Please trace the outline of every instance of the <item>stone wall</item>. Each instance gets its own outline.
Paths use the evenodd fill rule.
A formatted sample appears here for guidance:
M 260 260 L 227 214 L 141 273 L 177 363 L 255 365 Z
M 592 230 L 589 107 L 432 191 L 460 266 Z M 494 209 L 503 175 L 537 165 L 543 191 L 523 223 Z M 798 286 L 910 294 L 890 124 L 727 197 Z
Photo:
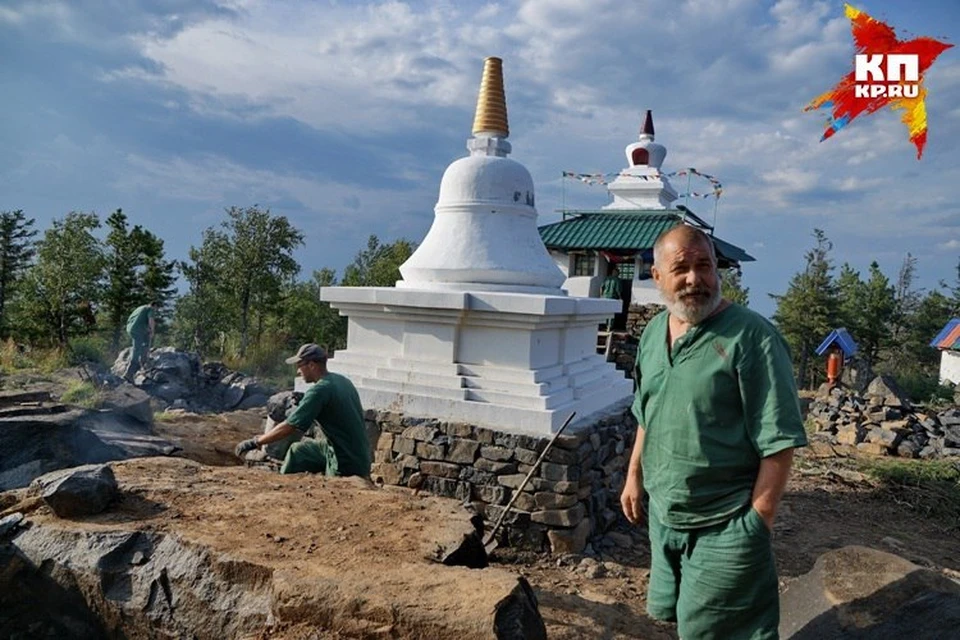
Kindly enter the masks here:
M 465 424 L 404 416 L 393 412 L 367 410 L 368 429 L 379 429 L 372 473 L 374 481 L 392 485 L 402 485 L 471 503 L 492 527 L 551 438 L 513 434 Z M 620 515 L 619 498 L 637 425 L 628 408 L 576 432 L 563 434 L 546 456 L 543 463 L 518 496 L 497 537 L 501 544 L 540 551 L 580 552 L 590 536 L 608 530 Z
M 619 370 L 627 372 L 627 377 L 632 377 L 640 337 L 644 329 L 651 319 L 664 309 L 664 305 L 654 304 L 631 305 L 628 310 L 625 332 L 615 332 L 610 337 L 611 342 L 610 349 L 610 359 Z

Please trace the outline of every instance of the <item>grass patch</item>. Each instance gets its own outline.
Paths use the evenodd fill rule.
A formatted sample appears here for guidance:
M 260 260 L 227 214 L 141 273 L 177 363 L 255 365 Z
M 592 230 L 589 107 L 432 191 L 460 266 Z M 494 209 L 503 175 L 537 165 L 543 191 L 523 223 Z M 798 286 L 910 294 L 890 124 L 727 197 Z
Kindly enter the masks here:
M 63 403 L 74 405 L 89 409 L 98 409 L 102 404 L 103 400 L 101 392 L 92 383 L 85 381 L 74 381 L 69 384 L 67 389 L 60 398 Z
M 51 348 L 45 349 L 27 347 L 9 339 L 0 344 L 0 369 L 6 373 L 29 370 L 47 374 L 69 366 L 68 354 L 63 350 L 58 348 Z
M 183 413 L 177 412 L 165 411 L 161 411 L 163 412 L 154 413 L 154 420 L 161 422 L 173 422 L 183 417 Z
M 880 483 L 880 487 L 893 501 L 908 507 L 923 516 L 941 519 L 952 529 L 960 529 L 960 461 L 936 460 L 923 461 L 909 460 L 889 460 L 879 459 L 860 461 L 860 470 Z

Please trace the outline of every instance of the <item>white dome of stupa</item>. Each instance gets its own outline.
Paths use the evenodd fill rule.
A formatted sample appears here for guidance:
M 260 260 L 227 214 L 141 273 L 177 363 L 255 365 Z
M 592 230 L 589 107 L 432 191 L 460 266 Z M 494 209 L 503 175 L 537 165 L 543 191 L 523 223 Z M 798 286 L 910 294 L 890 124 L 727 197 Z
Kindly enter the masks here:
M 455 161 L 447 168 L 442 179 L 433 224 L 417 250 L 400 268 L 403 279 L 397 283 L 397 287 L 448 290 L 479 290 L 566 295 L 560 288 L 566 278 L 549 256 L 538 231 L 533 180 L 524 165 L 506 157 L 511 151 L 502 76 L 502 61 L 498 58 L 486 58 L 472 137 L 467 144 L 470 155 Z

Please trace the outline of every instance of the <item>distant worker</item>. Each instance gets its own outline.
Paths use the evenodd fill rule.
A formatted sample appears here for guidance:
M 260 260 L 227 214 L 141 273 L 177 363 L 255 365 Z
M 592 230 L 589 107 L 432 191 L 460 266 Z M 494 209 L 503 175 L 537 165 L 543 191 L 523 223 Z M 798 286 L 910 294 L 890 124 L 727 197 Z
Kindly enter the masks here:
M 617 265 L 612 265 L 608 274 L 601 286 L 601 297 L 607 299 L 612 299 L 621 300 L 622 296 L 621 281 L 619 277 L 619 271 Z M 606 328 L 608 332 L 612 329 L 615 318 L 611 318 L 607 323 Z
M 162 304 L 158 301 L 154 301 L 149 304 L 140 306 L 133 311 L 128 318 L 126 329 L 132 340 L 132 351 L 129 363 L 123 377 L 127 382 L 133 382 L 135 374 L 145 364 L 155 331 L 155 317 Z
M 291 415 L 264 434 L 241 442 L 236 446 L 235 453 L 241 460 L 246 453 L 262 446 L 283 440 L 297 431 L 305 433 L 317 420 L 327 442 L 309 438 L 296 442 L 289 447 L 280 470 L 282 474 L 306 472 L 322 473 L 328 476 L 369 476 L 372 462 L 369 443 L 364 422 L 364 413 L 357 390 L 351 381 L 344 376 L 327 370 L 327 354 L 320 346 L 311 343 L 302 345 L 296 355 L 286 360 L 287 364 L 294 364 L 306 383 L 312 383 Z
M 620 300 L 622 296 L 621 281 L 619 277 L 619 271 L 617 266 L 613 265 L 610 270 L 608 275 L 602 283 L 601 292 L 601 298 L 614 299 Z

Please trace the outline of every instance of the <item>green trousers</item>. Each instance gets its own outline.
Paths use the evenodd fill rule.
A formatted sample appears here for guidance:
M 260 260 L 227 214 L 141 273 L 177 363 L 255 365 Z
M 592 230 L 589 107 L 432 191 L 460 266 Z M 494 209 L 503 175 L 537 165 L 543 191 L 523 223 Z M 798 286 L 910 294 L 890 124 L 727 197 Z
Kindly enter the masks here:
M 149 334 L 145 333 L 143 334 L 135 333 L 131 334 L 132 342 L 132 351 L 130 361 L 123 377 L 130 381 L 140 368 L 148 353 L 150 340 Z
M 328 443 L 310 438 L 306 438 L 289 446 L 280 470 L 280 474 L 290 474 L 306 472 L 319 473 L 331 476 L 338 475 L 337 460 L 333 450 Z
M 679 636 L 685 640 L 774 640 L 778 639 L 779 613 L 778 583 L 769 530 L 759 514 L 749 505 L 728 521 L 699 529 L 685 530 L 673 529 L 662 524 L 651 503 L 649 514 L 649 529 L 651 549 L 651 567 L 646 609 L 653 618 L 677 622 Z

